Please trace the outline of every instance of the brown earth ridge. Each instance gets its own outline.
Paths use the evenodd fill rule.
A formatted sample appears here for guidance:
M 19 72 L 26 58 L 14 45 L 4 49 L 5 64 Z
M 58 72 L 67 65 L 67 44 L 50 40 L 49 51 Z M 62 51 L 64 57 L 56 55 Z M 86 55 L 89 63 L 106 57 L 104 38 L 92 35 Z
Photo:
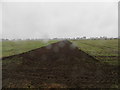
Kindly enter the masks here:
M 72 43 L 70 41 L 64 40 L 65 41 L 61 41 L 49 45 L 20 54 L 2 58 L 2 60 L 11 60 L 20 59 L 19 62 L 15 63 L 11 63 L 7 65 L 4 65 L 3 63 L 2 70 L 2 76 L 3 74 L 2 80 L 3 80 L 2 84 L 3 88 L 110 88 L 118 83 L 117 80 L 117 67 L 116 67 L 109 65 L 104 64 L 97 60 L 93 57 L 89 55 L 83 51 L 79 49 Z

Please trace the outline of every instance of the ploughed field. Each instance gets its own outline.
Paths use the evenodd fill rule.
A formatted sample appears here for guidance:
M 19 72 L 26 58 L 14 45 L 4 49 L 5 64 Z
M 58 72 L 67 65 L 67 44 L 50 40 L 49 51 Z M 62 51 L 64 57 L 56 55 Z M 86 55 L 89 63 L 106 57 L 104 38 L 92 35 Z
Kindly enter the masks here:
M 113 39 L 115 40 L 71 40 L 72 43 L 75 44 L 78 48 L 92 56 L 97 59 L 103 62 L 105 62 L 112 65 L 118 65 L 118 51 L 120 51 L 120 48 L 118 48 L 118 39 Z M 34 49 L 39 48 L 43 46 L 45 46 L 49 44 L 57 42 L 59 40 L 51 40 L 47 42 L 47 41 L 37 40 L 20 40 L 16 41 L 4 41 L 1 43 L 0 41 L 0 52 L 3 52 L 1 53 L 3 54 L 0 53 L 0 58 L 3 57 L 14 55 L 29 51 Z
M 97 49 L 92 49 L 90 48 L 95 47 L 95 44 L 85 43 L 85 41 L 71 41 L 64 40 L 66 41 L 61 41 L 51 44 L 25 52 L 19 54 L 6 57 L 3 57 L 3 72 L 2 70 L 3 76 L 3 80 L 2 85 L 3 83 L 3 88 L 79 88 L 107 88 L 117 88 L 118 86 L 118 77 L 117 72 L 118 68 L 117 63 L 112 64 L 114 59 L 111 60 L 111 62 L 106 62 L 106 61 L 102 59 L 104 58 L 100 59 L 97 57 L 104 56 L 102 53 L 100 55 L 96 55 L 91 52 L 89 52 L 90 49 L 97 52 L 98 53 Z M 87 45 L 92 46 L 88 48 L 87 49 Z M 114 55 L 111 51 L 111 56 Z M 115 57 L 118 57 L 116 53 Z M 107 63 L 102 63 L 105 62 Z

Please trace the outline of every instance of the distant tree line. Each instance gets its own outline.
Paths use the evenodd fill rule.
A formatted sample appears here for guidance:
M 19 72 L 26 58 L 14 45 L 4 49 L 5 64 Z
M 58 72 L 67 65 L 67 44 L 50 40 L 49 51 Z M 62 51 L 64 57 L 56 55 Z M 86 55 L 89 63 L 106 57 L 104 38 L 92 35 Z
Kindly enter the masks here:
M 92 37 L 88 38 L 85 36 L 81 37 L 71 38 L 58 38 L 46 39 L 49 40 L 63 40 L 67 39 L 68 40 L 107 40 L 120 39 L 120 36 L 115 38 L 116 37 L 113 37 L 109 38 L 105 36 L 99 37 Z M 26 39 L 6 39 L 2 38 L 1 40 L 3 41 L 7 41 L 11 40 L 12 41 L 17 41 L 15 40 L 19 41 L 24 40 L 29 40 L 27 41 L 32 40 L 47 40 L 45 39 L 28 39 L 30 38 Z

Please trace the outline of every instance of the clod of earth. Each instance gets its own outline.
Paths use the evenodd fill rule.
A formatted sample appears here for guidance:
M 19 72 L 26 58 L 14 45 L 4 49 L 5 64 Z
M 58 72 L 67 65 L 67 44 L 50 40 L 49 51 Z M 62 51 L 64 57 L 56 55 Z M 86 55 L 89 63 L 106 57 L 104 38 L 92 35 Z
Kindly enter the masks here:
M 62 41 L 45 46 L 28 52 L 8 57 L 4 57 L 3 60 L 12 60 L 16 59 L 20 60 L 21 63 L 9 63 L 6 65 L 3 64 L 3 88 L 25 88 L 29 87 L 34 88 L 51 88 L 49 87 L 56 88 L 74 88 L 78 87 L 83 88 L 110 88 L 112 85 L 117 84 L 117 68 L 109 65 L 105 65 L 103 64 L 99 61 L 94 58 L 83 51 L 82 51 L 75 45 L 70 42 L 66 40 L 64 41 Z

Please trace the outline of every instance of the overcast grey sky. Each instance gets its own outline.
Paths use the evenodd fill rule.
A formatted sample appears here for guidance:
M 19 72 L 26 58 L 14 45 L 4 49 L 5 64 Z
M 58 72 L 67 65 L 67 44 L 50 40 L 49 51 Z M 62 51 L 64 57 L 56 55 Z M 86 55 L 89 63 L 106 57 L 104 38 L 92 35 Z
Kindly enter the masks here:
M 113 37 L 117 37 L 118 35 L 118 10 L 117 1 L 116 3 L 114 2 L 9 2 L 5 3 L 5 1 L 2 6 L 2 37 L 5 38 L 11 39 L 15 39 L 22 38 L 20 39 L 33 38 L 53 38 L 58 37 L 56 38 L 76 37 L 80 37 L 84 36 L 89 37 L 98 37 L 102 36 Z

